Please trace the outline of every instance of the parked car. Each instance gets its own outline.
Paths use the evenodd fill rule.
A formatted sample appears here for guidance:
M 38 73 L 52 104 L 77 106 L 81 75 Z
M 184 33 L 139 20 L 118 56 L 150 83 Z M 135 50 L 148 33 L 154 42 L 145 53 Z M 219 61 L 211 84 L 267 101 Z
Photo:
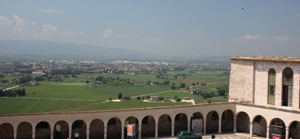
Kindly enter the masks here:
M 197 135 L 190 131 L 179 131 L 177 134 L 177 138 L 180 139 L 202 139 L 202 136 L 201 135 Z

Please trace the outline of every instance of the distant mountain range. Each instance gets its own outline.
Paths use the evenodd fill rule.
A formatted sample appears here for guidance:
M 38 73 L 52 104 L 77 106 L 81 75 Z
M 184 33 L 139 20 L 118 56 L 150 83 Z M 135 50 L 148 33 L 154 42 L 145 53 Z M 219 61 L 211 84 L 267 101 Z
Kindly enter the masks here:
M 84 57 L 95 57 L 100 58 L 98 57 L 125 58 L 137 58 L 142 57 L 140 58 L 155 57 L 160 56 L 160 55 L 152 53 L 120 49 L 104 47 L 88 45 L 78 44 L 66 43 L 52 42 L 46 41 L 24 40 L 0 40 L 0 55 L 5 56 L 41 56 L 49 57 L 53 56 Z

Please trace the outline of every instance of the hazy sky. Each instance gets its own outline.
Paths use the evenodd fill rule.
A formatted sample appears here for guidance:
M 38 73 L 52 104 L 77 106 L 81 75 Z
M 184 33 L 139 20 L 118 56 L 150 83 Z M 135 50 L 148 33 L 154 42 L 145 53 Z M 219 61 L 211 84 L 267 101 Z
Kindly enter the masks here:
M 217 1 L 203 0 L 138 0 L 134 1 L 120 0 L 93 1 L 65 0 L 48 1 L 44 0 L 28 0 L 24 1 L 8 0 L 0 0 L 0 39 L 27 40 L 40 40 L 84 44 L 141 51 L 145 51 L 152 52 L 164 55 L 215 56 L 219 55 L 226 56 L 250 56 L 254 55 L 283 56 L 300 56 L 300 0 L 246 0 L 221 0 Z

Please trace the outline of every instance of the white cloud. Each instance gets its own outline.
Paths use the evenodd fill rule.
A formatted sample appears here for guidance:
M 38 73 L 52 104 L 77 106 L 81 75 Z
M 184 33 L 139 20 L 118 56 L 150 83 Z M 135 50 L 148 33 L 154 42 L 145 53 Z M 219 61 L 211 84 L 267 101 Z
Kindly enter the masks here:
M 51 26 L 53 25 L 45 24 L 41 27 L 43 28 L 41 33 L 37 33 L 37 32 L 33 34 L 32 35 L 36 37 L 48 37 L 48 35 L 51 35 L 49 34 L 54 33 L 58 30 L 57 27 Z
M 203 37 L 201 36 L 195 36 L 194 39 L 203 39 Z
M 64 12 L 60 10 L 52 9 L 41 9 L 39 10 L 38 11 L 38 12 L 49 13 L 55 13 L 64 14 Z
M 17 25 L 15 27 L 13 32 L 15 33 L 15 34 L 19 32 L 19 33 L 23 32 L 23 30 L 27 31 L 30 29 L 28 28 L 27 27 L 27 23 L 24 21 L 25 20 L 16 15 L 12 15 L 14 19 L 14 21 L 15 21 Z
M 34 26 L 37 24 L 35 22 L 31 22 L 31 25 Z
M 60 35 L 64 37 L 69 36 L 75 36 L 75 34 L 73 32 L 69 31 L 62 31 L 64 32 L 60 32 Z
M 287 41 L 291 40 L 291 38 L 289 37 L 278 36 L 280 37 L 275 37 L 275 40 L 280 41 Z
M 4 16 L 0 16 L 0 24 L 5 25 L 10 25 L 12 22 L 13 21 Z
M 107 37 L 118 37 L 118 35 L 113 33 L 112 29 L 107 29 L 107 27 L 104 31 L 104 34 L 103 32 L 102 36 Z
M 112 31 L 112 29 L 110 29 L 106 28 L 102 34 L 103 37 L 106 38 L 127 38 L 132 39 L 137 37 L 138 35 L 139 34 L 135 34 L 132 36 L 120 34 L 117 34 Z
M 252 35 L 254 36 L 250 35 L 247 35 L 243 37 L 247 40 L 258 40 L 256 39 L 264 38 L 264 36 L 262 35 Z
M 156 41 L 163 41 L 164 38 L 162 37 L 158 37 L 152 40 Z
M 81 31 L 83 32 L 79 32 L 78 34 L 81 35 L 85 34 L 85 32 Z

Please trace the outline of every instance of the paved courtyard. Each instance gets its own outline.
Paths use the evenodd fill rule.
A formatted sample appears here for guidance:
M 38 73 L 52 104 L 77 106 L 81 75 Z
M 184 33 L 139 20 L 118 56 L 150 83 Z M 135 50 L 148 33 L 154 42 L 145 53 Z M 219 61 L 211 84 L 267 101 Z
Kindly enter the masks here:
M 249 134 L 245 133 L 225 133 L 223 134 L 215 134 L 215 136 L 216 138 L 214 139 L 250 139 Z M 177 139 L 177 137 L 160 137 L 157 139 Z M 205 135 L 201 136 L 204 138 L 202 139 L 211 139 L 211 135 L 210 134 L 209 135 Z M 265 137 L 251 137 L 251 139 L 265 139 Z M 156 139 L 154 138 L 142 138 L 145 139 Z

